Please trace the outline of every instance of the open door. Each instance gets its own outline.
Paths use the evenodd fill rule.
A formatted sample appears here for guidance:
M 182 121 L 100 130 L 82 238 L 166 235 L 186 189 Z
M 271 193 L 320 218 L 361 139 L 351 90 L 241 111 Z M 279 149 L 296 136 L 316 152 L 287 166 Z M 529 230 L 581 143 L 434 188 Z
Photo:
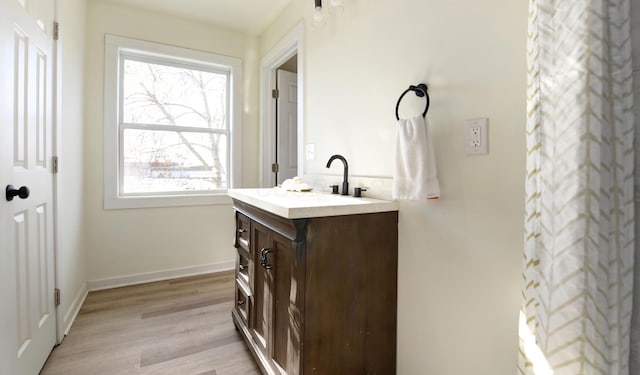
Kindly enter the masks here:
M 276 170 L 276 178 L 277 184 L 281 184 L 285 180 L 293 177 L 297 175 L 298 163 L 297 146 L 298 142 L 297 111 L 297 74 L 279 69 L 277 72 L 277 84 L 278 90 L 276 118 L 276 162 L 278 166 Z

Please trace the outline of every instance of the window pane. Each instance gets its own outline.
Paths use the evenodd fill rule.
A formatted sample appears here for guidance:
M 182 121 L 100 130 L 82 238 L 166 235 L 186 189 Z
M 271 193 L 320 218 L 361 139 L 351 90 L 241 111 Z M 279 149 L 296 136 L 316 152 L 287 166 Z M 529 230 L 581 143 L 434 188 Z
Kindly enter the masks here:
M 123 147 L 124 154 L 123 177 L 123 194 L 198 191 L 209 191 L 227 188 L 227 136 L 222 134 L 190 133 L 184 132 L 125 129 Z
M 225 129 L 226 125 L 227 95 L 227 75 L 222 74 L 125 59 L 123 69 L 124 73 L 123 94 L 123 121 L 127 123 L 168 125 Z

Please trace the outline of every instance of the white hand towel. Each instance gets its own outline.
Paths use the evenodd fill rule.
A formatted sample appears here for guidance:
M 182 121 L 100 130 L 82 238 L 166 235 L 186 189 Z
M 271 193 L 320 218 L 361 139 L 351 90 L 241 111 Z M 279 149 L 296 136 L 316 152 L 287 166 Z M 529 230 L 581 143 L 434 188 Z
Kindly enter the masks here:
M 410 200 L 437 199 L 440 193 L 433 147 L 427 123 L 421 115 L 410 119 L 399 119 L 397 126 L 397 136 L 394 175 L 392 189 L 392 197 L 396 200 Z

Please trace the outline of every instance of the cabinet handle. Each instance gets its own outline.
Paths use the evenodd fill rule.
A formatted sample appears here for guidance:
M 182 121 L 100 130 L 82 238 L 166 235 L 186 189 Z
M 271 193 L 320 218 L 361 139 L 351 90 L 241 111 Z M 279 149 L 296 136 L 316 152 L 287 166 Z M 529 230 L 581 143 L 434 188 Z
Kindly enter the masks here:
M 246 265 L 240 264 L 238 268 L 239 268 L 239 271 L 244 271 L 247 267 Z
M 266 269 L 272 269 L 272 265 L 269 264 L 268 261 L 267 255 L 272 252 L 273 252 L 273 250 L 269 248 L 262 248 L 261 251 L 260 260 L 261 266 Z
M 238 306 L 241 306 L 245 304 L 247 302 L 243 300 L 238 300 L 237 303 Z
M 237 232 L 241 234 L 244 233 L 248 232 L 247 231 L 247 229 L 241 229 L 243 228 L 237 230 Z
M 265 253 L 268 249 L 266 248 L 262 248 L 261 250 L 259 260 L 260 258 L 260 265 L 264 267 L 266 262 L 266 258 Z

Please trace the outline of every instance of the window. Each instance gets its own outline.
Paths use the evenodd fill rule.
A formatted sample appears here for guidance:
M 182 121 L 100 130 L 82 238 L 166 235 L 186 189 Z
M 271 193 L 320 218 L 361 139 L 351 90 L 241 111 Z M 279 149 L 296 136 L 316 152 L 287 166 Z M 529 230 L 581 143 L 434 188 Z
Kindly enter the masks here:
M 221 203 L 228 203 L 227 189 L 239 185 L 239 87 L 240 61 L 234 58 L 142 41 L 107 35 L 105 54 L 105 208 L 153 207 Z

